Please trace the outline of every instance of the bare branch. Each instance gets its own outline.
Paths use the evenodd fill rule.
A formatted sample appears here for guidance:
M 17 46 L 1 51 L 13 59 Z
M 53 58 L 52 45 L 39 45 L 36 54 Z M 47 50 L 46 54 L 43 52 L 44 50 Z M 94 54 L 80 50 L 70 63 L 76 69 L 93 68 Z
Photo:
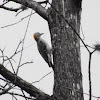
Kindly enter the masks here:
M 16 12 L 22 8 L 10 8 L 3 5 L 0 5 L 0 8 L 2 8 L 9 11 L 12 11 Z
M 22 94 L 23 92 L 23 98 L 24 96 L 25 100 L 27 100 L 27 99 L 23 90 L 21 89 Z
M 52 71 L 50 72 L 45 75 L 40 79 L 38 81 L 32 82 L 32 84 L 35 83 L 39 82 L 43 79 L 48 75 L 54 71 Z
M 26 62 L 18 66 L 20 67 L 26 64 L 30 64 L 34 62 L 32 61 L 28 62 Z
M 4 89 L 2 87 L 1 91 L 2 90 L 0 93 L 0 95 L 5 94 L 11 89 L 14 87 L 10 86 L 8 87 L 10 88 Z
M 5 61 L 12 59 L 15 55 L 22 51 L 23 50 L 19 51 L 18 50 L 18 49 L 21 44 L 23 40 L 21 41 L 20 41 L 15 51 L 12 56 L 4 60 Z
M 89 53 L 89 62 L 88 69 L 89 81 L 89 100 L 91 100 L 92 96 L 92 92 L 91 79 L 91 63 L 92 53 Z
M 14 97 L 16 99 L 14 100 L 18 100 L 17 99 L 14 95 L 13 93 L 12 95 L 12 100 L 13 100 Z
M 4 64 L 4 50 L 1 50 L 0 48 L 0 50 L 2 54 L 3 61 L 2 64 Z
M 37 2 L 40 4 L 47 4 L 48 2 L 48 0 L 43 1 Z
M 17 76 L 19 68 L 22 58 L 23 51 L 24 45 L 24 43 L 26 36 L 29 25 L 30 19 L 31 19 L 31 15 L 30 15 L 27 25 L 23 39 L 22 44 L 22 49 L 19 61 L 18 66 L 16 73 Z M 31 13 L 32 15 L 32 10 Z
M 21 5 L 21 11 L 16 14 L 16 16 L 25 10 L 27 10 L 29 8 L 23 5 Z
M 9 82 L 9 81 L 0 77 L 0 80 L 3 80 L 5 82 Z
M 86 46 L 92 49 L 96 49 L 95 48 L 86 44 Z
M 3 2 L 5 1 L 2 2 L 4 3 L 0 6 L 2 6 L 8 3 L 8 1 Z
M 2 76 L 10 81 L 15 85 L 19 87 L 28 93 L 32 96 L 33 96 L 38 99 L 41 100 L 47 100 L 51 97 L 50 96 L 41 91 L 32 85 L 21 78 L 17 76 L 8 70 L 2 65 L 0 65 L 0 73 Z M 14 81 L 15 79 L 15 75 L 16 77 L 16 82 Z
M 30 16 L 31 15 L 35 14 L 35 12 L 33 13 L 28 15 L 22 18 L 18 21 L 14 23 L 4 26 L 0 27 L 3 28 L 7 27 L 18 24 L 19 23 L 25 19 L 26 18 Z
M 42 17 L 46 20 L 48 21 L 48 14 L 46 9 L 37 2 L 32 0 L 10 0 L 8 1 L 13 1 L 17 3 L 19 3 L 29 8 L 31 8 Z
M 7 94 L 9 94 L 13 96 L 16 95 L 17 96 L 24 97 L 23 95 L 15 93 L 7 92 Z M 25 98 L 33 100 L 35 99 L 36 100 L 35 98 L 24 96 L 26 97 Z
M 15 73 L 15 71 L 12 63 L 10 59 L 6 56 L 6 57 L 8 60 L 11 66 L 14 73 Z M 12 58 L 11 57 L 11 59 L 12 59 Z
M 3 63 L 2 64 L 3 66 L 4 62 L 8 60 L 9 61 L 6 65 L 6 67 L 9 62 L 11 66 L 14 73 L 15 73 L 15 71 L 13 65 L 11 61 L 11 60 L 15 61 L 11 58 L 8 58 L 6 55 L 5 57 L 2 51 L 2 56 L 0 56 L 1 57 L 3 58 Z M 0 48 L 0 50 L 1 50 L 1 49 Z

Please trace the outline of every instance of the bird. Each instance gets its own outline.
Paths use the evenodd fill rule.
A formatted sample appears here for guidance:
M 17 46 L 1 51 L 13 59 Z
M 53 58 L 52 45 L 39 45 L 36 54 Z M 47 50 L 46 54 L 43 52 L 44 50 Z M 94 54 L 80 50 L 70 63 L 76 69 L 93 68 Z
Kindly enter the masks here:
M 52 62 L 52 49 L 45 40 L 41 38 L 41 34 L 42 35 L 45 33 L 41 33 L 37 32 L 33 34 L 33 36 L 35 40 L 37 43 L 37 47 L 40 54 L 49 66 L 50 67 L 54 68 L 54 66 Z

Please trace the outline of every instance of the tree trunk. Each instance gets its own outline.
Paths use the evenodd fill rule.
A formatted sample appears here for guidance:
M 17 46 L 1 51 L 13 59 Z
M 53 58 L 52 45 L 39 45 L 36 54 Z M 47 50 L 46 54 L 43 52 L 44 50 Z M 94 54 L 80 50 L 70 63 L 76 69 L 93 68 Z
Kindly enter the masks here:
M 53 96 L 53 100 L 83 100 L 83 92 L 82 81 L 81 66 L 80 49 L 80 41 L 79 39 L 73 30 L 67 23 L 65 20 L 69 20 L 68 21 L 77 32 L 79 35 L 80 27 L 80 14 L 81 10 L 80 6 L 81 4 L 81 0 L 76 1 L 80 4 L 76 5 L 77 4 L 75 0 L 53 0 L 52 3 L 52 7 L 50 8 L 49 17 L 49 25 L 51 36 L 52 43 L 53 47 L 54 59 L 54 83 Z M 62 18 L 64 17 L 66 19 Z
M 54 56 L 54 79 L 53 99 L 54 100 L 84 100 L 83 95 L 82 79 L 81 68 L 80 48 L 80 41 L 75 32 L 72 28 L 73 27 L 77 32 L 79 35 L 80 27 L 80 22 L 81 4 L 81 0 L 52 0 L 52 7 L 48 10 L 47 10 L 36 2 L 32 0 L 10 0 L 8 1 L 13 1 L 17 3 L 19 3 L 33 9 L 34 10 L 41 16 L 48 21 L 49 26 L 50 30 L 52 43 Z M 4 66 L 0 65 L 0 74 L 7 79 L 17 86 L 18 86 L 33 96 L 39 100 L 48 100 L 49 97 L 51 100 L 51 97 L 44 93 L 43 93 L 36 88 L 31 85 L 20 78 L 16 76 L 16 79 L 20 80 L 15 82 L 14 83 L 15 77 L 15 75 L 6 69 L 5 70 Z M 70 24 L 70 25 L 65 21 L 67 20 Z M 27 89 L 26 87 L 30 87 L 29 86 L 31 87 Z M 11 77 L 12 75 L 12 78 L 8 78 Z M 48 13 L 46 12 L 49 11 Z

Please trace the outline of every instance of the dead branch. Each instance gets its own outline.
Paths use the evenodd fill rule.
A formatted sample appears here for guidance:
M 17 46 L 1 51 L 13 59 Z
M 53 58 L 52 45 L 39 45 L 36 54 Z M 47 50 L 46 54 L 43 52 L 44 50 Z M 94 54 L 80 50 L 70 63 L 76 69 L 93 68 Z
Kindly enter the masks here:
M 22 97 L 32 100 L 37 100 L 34 98 L 25 96 L 25 97 L 23 95 L 15 93 L 7 92 L 7 94 L 9 94 L 13 96 L 18 96 Z
M 9 11 L 12 11 L 16 12 L 22 8 L 10 8 L 3 5 L 0 5 L 0 8 L 2 8 Z
M 32 84 L 35 83 L 39 82 L 43 79 L 48 75 L 52 73 L 54 71 L 52 71 L 48 73 L 41 78 L 37 81 L 32 82 Z
M 47 100 L 51 97 L 50 96 L 41 91 L 32 85 L 21 78 L 17 76 L 8 70 L 2 65 L 0 63 L 0 74 L 5 78 L 10 81 L 15 85 L 19 87 L 28 93 L 32 96 L 39 100 Z M 16 82 L 15 79 L 15 75 L 16 77 Z M 15 81 L 15 82 L 14 83 L 14 81 Z
M 28 62 L 26 62 L 18 66 L 20 67 L 26 64 L 30 64 L 34 62 L 32 61 Z
M 18 51 L 20 45 L 21 45 L 23 41 L 24 40 L 20 41 L 15 51 L 12 55 L 12 56 L 8 58 L 7 56 L 6 59 L 3 60 L 6 61 L 11 59 L 17 54 L 23 50 Z
M 46 9 L 42 6 L 40 6 L 42 5 L 37 2 L 32 0 L 8 0 L 10 1 L 17 2 L 15 3 L 20 3 L 20 4 L 25 6 L 29 8 L 31 8 L 42 17 L 46 20 L 48 21 L 48 14 Z
M 27 32 L 29 26 L 30 18 L 31 20 L 31 15 L 30 15 L 27 25 L 23 39 L 22 44 L 22 48 L 21 46 L 22 50 L 20 56 L 20 57 L 17 69 L 16 74 L 17 76 L 19 68 L 19 67 L 21 63 L 23 53 L 24 45 L 25 40 Z M 32 15 L 32 10 L 31 13 Z
M 33 13 L 28 15 L 22 18 L 18 21 L 14 23 L 7 25 L 0 27 L 3 28 L 15 25 L 19 23 L 25 19 L 26 18 L 34 14 L 35 14 L 35 12 Z
M 29 8 L 23 5 L 21 5 L 21 11 L 19 11 L 16 15 L 16 16 L 22 12 L 28 9 Z
M 18 93 L 8 92 L 6 94 L 9 94 L 13 96 L 15 95 L 15 96 L 20 96 L 20 97 L 23 97 L 28 99 L 34 100 L 32 97 L 23 96 L 24 95 L 18 94 Z M 1 90 L 6 91 L 4 89 Z M 35 100 L 36 100 L 36 99 Z
M 3 88 L 1 89 L 0 90 L 2 90 L 0 93 L 0 95 L 6 94 L 11 88 L 12 90 L 12 86 L 8 87 L 10 88 L 4 89 Z

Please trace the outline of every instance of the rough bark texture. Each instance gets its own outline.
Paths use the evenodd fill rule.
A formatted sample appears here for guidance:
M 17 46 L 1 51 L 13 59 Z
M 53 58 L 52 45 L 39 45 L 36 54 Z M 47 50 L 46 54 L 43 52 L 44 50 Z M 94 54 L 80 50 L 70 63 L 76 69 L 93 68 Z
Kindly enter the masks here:
M 61 17 L 60 13 L 61 14 L 63 15 L 79 34 L 80 24 L 80 16 L 81 4 L 81 0 L 52 0 L 52 6 L 48 11 L 50 11 L 47 13 L 47 10 L 33 0 L 7 0 L 10 1 L 14 1 L 14 2 L 22 4 L 34 10 L 41 16 L 48 21 L 49 19 L 49 26 L 51 34 L 52 43 L 54 55 L 54 67 L 55 65 L 54 72 L 54 85 L 53 100 L 83 100 L 83 95 L 82 82 L 81 67 L 80 50 L 80 46 L 79 39 L 72 29 L 66 22 L 63 17 Z M 18 86 L 27 92 L 35 97 L 39 100 L 47 100 L 51 97 L 46 94 L 40 91 L 33 86 L 27 82 L 18 77 L 16 78 L 16 82 L 14 82 L 15 78 L 15 75 L 9 71 L 1 65 L 0 66 L 0 74 L 7 79 L 17 86 Z M 57 10 L 56 12 L 54 9 L 54 8 Z M 49 13 L 49 17 L 48 18 L 48 13 Z M 59 14 L 58 14 L 59 11 L 60 14 Z
M 11 1 L 22 4 L 23 5 L 34 10 L 36 10 L 34 11 L 40 15 L 40 16 L 46 20 L 48 20 L 48 15 L 47 10 L 38 3 L 36 1 L 32 0 L 9 0 L 7 1 Z
M 31 95 L 31 96 L 34 96 L 36 98 L 36 100 L 48 100 L 50 98 L 50 96 L 42 92 L 43 92 L 38 89 L 31 84 L 27 82 L 21 78 L 17 76 L 5 68 L 3 65 L 0 64 L 0 73 L 2 76 L 11 82 L 12 82 L 13 84 L 19 87 Z M 17 80 L 15 81 L 15 80 Z M 16 79 L 15 79 L 16 78 Z
M 50 10 L 49 19 L 50 19 L 49 24 L 51 35 L 52 42 L 54 54 L 54 74 L 54 85 L 53 100 L 83 100 L 83 96 L 82 81 L 81 66 L 80 49 L 80 43 L 79 39 L 72 29 L 71 28 L 66 22 L 63 17 L 61 17 L 60 13 L 61 15 L 62 14 L 74 28 L 79 34 L 80 24 L 80 7 L 78 7 L 76 6 L 74 1 L 72 0 L 53 0 L 52 2 L 52 6 Z M 55 8 L 57 11 L 56 11 L 52 8 Z M 59 14 L 56 12 L 59 11 L 60 14 Z M 81 1 L 79 0 L 80 2 L 81 4 Z

